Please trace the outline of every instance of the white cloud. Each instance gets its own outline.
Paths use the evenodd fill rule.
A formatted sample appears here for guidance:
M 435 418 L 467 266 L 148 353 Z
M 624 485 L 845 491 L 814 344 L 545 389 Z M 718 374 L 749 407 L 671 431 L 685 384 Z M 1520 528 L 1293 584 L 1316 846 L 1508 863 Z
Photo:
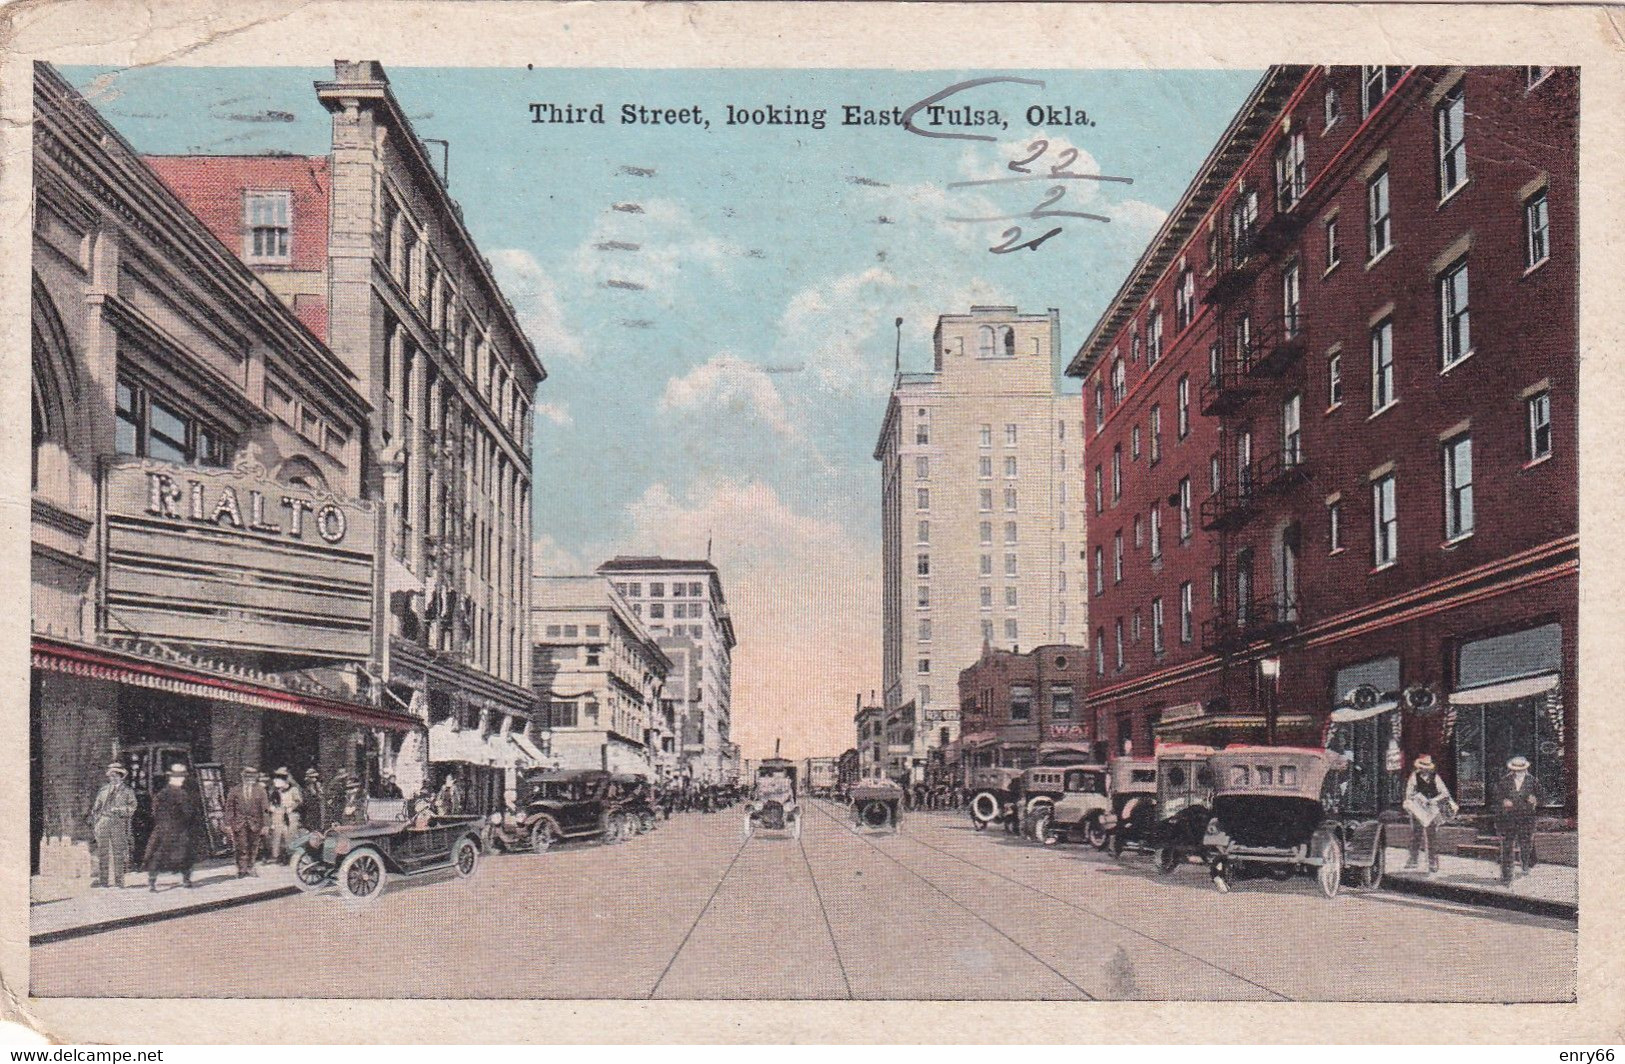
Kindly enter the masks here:
M 671 299 L 671 288 L 683 272 L 701 271 L 714 278 L 726 276 L 743 251 L 704 229 L 685 207 L 664 199 L 625 201 L 637 211 L 608 209 L 601 213 L 574 257 L 581 278 L 596 286 L 638 286 L 626 292 L 649 291 L 665 301 Z
M 850 708 L 854 694 L 879 688 L 881 669 L 879 550 L 838 523 L 798 512 L 760 480 L 713 480 L 678 493 L 661 483 L 650 487 L 627 509 L 627 530 L 612 553 L 643 553 L 690 558 L 704 557 L 707 541 L 720 571 L 740 641 L 733 660 L 734 737 L 755 757 L 782 737 L 787 756 L 834 754 L 851 744 Z
M 562 403 L 548 401 L 537 403 L 534 409 L 535 416 L 539 419 L 544 419 L 556 426 L 564 427 L 574 425 L 573 417 L 567 405 Z
M 1161 227 L 1167 217 L 1167 211 L 1154 205 L 1141 200 L 1129 199 L 1116 202 L 1111 208 L 1113 223 L 1141 232 L 1148 236 Z
M 545 366 L 552 360 L 581 361 L 585 356 L 585 350 L 579 338 L 565 325 L 562 305 L 556 284 L 531 252 L 520 249 L 499 249 L 491 252 L 489 258 L 502 288 L 512 303 L 520 321 Z
M 686 374 L 669 380 L 659 404 L 661 411 L 723 413 L 753 417 L 781 436 L 788 438 L 796 435 L 783 398 L 770 377 L 759 365 L 724 352 L 697 366 Z
M 591 568 L 584 558 L 562 547 L 550 536 L 539 532 L 532 546 L 532 563 L 533 573 L 538 576 L 555 575 L 572 575 L 590 572 Z

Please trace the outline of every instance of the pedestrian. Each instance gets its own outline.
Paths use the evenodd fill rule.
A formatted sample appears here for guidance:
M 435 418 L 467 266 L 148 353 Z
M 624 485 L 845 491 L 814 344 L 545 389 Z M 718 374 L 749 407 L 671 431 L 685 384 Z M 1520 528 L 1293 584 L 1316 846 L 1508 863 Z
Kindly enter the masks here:
M 200 826 L 196 801 L 186 788 L 188 769 L 184 764 L 172 764 L 167 777 L 167 785 L 157 791 L 152 800 L 152 830 L 144 853 L 143 866 L 148 875 L 149 891 L 157 892 L 157 877 L 160 872 L 180 872 L 184 888 L 193 888 L 192 874 L 197 850 L 196 836 Z
M 299 830 L 299 814 L 296 794 L 289 769 L 279 768 L 273 778 L 273 786 L 268 796 L 270 828 L 266 842 L 269 861 L 279 863 L 285 862 L 290 852 L 290 842 Z
M 1514 757 L 1507 762 L 1508 773 L 1501 779 L 1496 792 L 1496 826 L 1501 838 L 1500 849 L 1501 883 L 1509 887 L 1513 880 L 1514 850 L 1517 854 L 1523 874 L 1527 875 L 1535 865 L 1533 834 L 1539 799 L 1538 780 L 1529 772 L 1530 762 L 1522 755 Z
M 96 871 L 100 886 L 121 889 L 130 863 L 132 843 L 131 822 L 137 807 L 136 794 L 127 782 L 128 768 L 116 761 L 106 767 L 107 782 L 99 789 L 87 818 L 91 823 L 96 853 Z
M 265 789 L 259 782 L 261 774 L 251 767 L 244 767 L 241 772 L 241 782 L 227 793 L 225 805 L 225 828 L 231 840 L 239 878 L 258 874 L 255 864 L 270 817 L 270 802 Z
M 364 823 L 368 820 L 366 798 L 360 778 L 349 774 L 344 780 L 344 791 L 339 808 L 339 814 L 336 823 L 348 825 Z
M 459 811 L 459 797 L 455 775 L 448 775 L 444 780 L 434 800 L 436 815 L 453 815 Z
M 385 772 L 378 797 L 385 799 L 403 799 L 403 794 L 396 781 L 394 774 Z
M 305 771 L 301 798 L 300 815 L 302 826 L 308 831 L 323 831 L 326 820 L 325 792 L 319 772 L 314 766 Z
M 1428 872 L 1435 873 L 1439 868 L 1437 841 L 1438 825 L 1455 814 L 1455 804 L 1443 781 L 1438 778 L 1432 758 L 1426 754 L 1415 759 L 1413 772 L 1407 781 L 1403 805 L 1412 820 L 1408 859 L 1404 867 L 1411 870 L 1417 867 L 1421 849 L 1425 846 L 1428 862 Z

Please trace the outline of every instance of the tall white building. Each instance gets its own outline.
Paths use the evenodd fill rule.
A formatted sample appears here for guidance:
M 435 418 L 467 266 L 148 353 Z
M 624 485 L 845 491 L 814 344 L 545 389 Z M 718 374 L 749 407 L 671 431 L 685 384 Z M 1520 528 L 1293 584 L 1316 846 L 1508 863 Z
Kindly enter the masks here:
M 1086 641 L 1087 633 L 1084 525 L 1081 404 L 1076 397 L 1056 395 L 1055 383 L 1059 360 L 1059 311 L 1024 315 L 1013 307 L 972 307 L 969 314 L 941 315 L 934 334 L 934 371 L 898 374 L 874 454 L 882 473 L 884 676 L 883 704 L 889 712 L 914 703 L 912 775 L 919 779 L 930 751 L 958 739 L 957 677 L 960 671 L 980 658 L 984 644 L 1008 648 Z
M 731 657 L 736 638 L 718 570 L 710 561 L 628 556 L 619 556 L 598 567 L 598 572 L 608 578 L 651 632 L 675 665 L 666 691 L 681 729 L 676 743 L 680 772 L 696 783 L 726 783 L 737 770 L 731 737 Z

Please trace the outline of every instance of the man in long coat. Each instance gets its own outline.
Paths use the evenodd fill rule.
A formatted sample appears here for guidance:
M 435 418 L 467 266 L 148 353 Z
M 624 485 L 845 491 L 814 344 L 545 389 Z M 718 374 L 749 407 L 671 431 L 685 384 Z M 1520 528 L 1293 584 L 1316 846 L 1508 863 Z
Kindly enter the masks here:
M 1516 850 L 1524 873 L 1531 871 L 1535 862 L 1533 835 L 1539 804 L 1538 780 L 1529 773 L 1530 763 L 1526 757 L 1516 756 L 1507 763 L 1508 771 L 1497 787 L 1494 809 L 1497 830 L 1501 838 L 1500 858 L 1502 883 L 1509 886 L 1513 880 L 1514 849 Z
M 143 866 L 148 875 L 150 890 L 156 892 L 158 872 L 180 872 L 184 887 L 193 888 L 192 873 L 197 851 L 197 835 L 201 827 L 196 797 L 185 787 L 188 771 L 184 764 L 171 765 L 167 786 L 156 791 L 152 800 L 152 828 L 144 855 Z
M 259 773 L 253 767 L 244 767 L 241 774 L 241 782 L 227 792 L 225 804 L 225 826 L 232 842 L 239 878 L 259 874 L 254 864 L 268 823 L 269 803 L 265 788 L 259 782 Z
M 300 814 L 303 828 L 308 831 L 323 831 L 327 822 L 327 798 L 325 788 L 318 770 L 313 767 L 305 771 Z
M 137 797 L 127 781 L 128 768 L 116 761 L 107 766 L 107 782 L 99 789 L 89 814 L 95 845 L 98 878 L 102 887 L 122 888 L 130 864 L 132 844 L 131 822 L 137 808 Z

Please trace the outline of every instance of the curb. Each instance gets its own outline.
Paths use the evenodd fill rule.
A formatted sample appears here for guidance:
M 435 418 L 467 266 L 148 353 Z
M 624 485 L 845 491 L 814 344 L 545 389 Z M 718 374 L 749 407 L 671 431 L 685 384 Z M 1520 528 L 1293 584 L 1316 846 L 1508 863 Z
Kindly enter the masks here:
M 1442 900 L 1460 902 L 1482 907 L 1495 908 L 1532 915 L 1574 921 L 1578 920 L 1578 904 L 1517 895 L 1491 890 L 1390 875 L 1383 879 L 1382 890 Z
M 298 894 L 300 889 L 292 884 L 259 892 L 227 898 L 201 901 L 194 904 L 117 918 L 30 935 L 30 946 L 38 946 L 135 926 L 164 921 L 169 919 L 227 909 L 250 903 Z

